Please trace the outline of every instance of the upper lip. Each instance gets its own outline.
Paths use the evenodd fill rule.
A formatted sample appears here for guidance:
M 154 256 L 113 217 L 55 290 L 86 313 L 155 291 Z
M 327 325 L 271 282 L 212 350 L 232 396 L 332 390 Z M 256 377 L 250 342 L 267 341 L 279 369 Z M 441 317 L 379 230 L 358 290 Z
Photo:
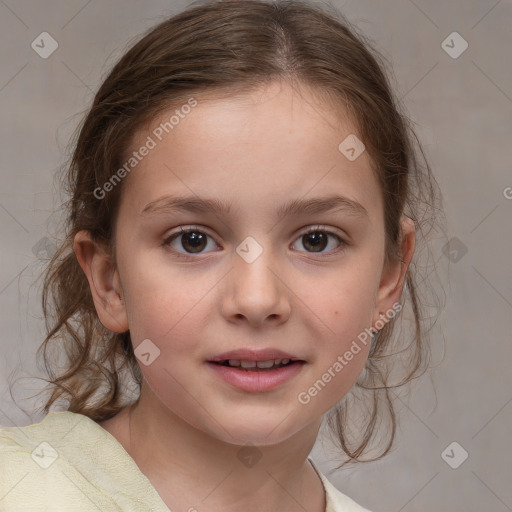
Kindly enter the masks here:
M 303 360 L 293 355 L 274 348 L 268 348 L 266 349 L 255 350 L 247 349 L 240 349 L 222 353 L 209 360 L 212 362 L 220 362 L 228 360 L 251 361 L 267 361 L 275 359 Z

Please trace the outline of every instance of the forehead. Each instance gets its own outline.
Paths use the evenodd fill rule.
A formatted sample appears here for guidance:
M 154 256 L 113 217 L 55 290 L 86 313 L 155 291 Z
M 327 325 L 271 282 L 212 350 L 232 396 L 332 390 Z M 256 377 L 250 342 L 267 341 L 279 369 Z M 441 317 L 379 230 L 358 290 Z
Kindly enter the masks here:
M 127 157 L 145 145 L 151 147 L 124 180 L 121 204 L 129 204 L 131 214 L 139 215 L 148 203 L 166 194 L 194 195 L 200 198 L 218 198 L 235 205 L 237 213 L 243 212 L 244 208 L 261 211 L 293 198 L 339 193 L 363 203 L 371 216 L 378 215 L 381 207 L 380 193 L 368 154 L 365 150 L 352 162 L 338 148 L 347 137 L 355 135 L 358 130 L 342 107 L 335 108 L 329 98 L 304 87 L 298 89 L 287 83 L 274 83 L 252 91 L 234 95 L 209 93 L 194 96 L 192 101 L 184 101 L 182 106 L 174 106 L 161 114 L 136 134 Z

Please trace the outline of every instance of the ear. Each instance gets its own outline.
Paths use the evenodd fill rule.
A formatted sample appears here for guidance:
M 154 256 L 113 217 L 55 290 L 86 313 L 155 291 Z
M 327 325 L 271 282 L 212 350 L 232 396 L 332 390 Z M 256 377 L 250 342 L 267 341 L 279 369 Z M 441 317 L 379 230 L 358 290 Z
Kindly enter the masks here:
M 378 291 L 372 325 L 374 328 L 377 320 L 382 319 L 379 325 L 383 322 L 387 323 L 387 319 L 385 313 L 393 308 L 393 305 L 399 302 L 402 293 L 406 275 L 415 250 L 415 229 L 413 220 L 408 217 L 403 216 L 401 220 L 400 257 L 388 262 L 384 267 Z
M 122 333 L 128 330 L 128 321 L 119 276 L 111 257 L 103 246 L 94 241 L 88 231 L 80 231 L 75 235 L 73 249 L 78 261 L 88 280 L 97 313 L 103 326 L 114 332 Z

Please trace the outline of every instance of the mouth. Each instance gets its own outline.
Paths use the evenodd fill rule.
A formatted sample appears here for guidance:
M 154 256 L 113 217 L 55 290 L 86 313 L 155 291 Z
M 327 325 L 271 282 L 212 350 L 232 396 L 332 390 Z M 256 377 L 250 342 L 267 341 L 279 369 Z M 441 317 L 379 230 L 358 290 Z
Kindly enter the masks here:
M 291 354 L 276 348 L 254 349 L 246 348 L 224 352 L 211 358 L 207 362 L 214 375 L 232 387 L 245 392 L 257 393 L 271 391 L 287 383 L 302 373 L 307 361 L 296 354 Z
M 215 377 L 234 388 L 246 392 L 254 393 L 269 392 L 282 386 L 296 378 L 301 374 L 307 362 L 299 359 L 281 358 L 279 359 L 264 359 L 258 360 L 236 359 L 223 359 L 207 362 Z
M 303 363 L 304 361 L 295 359 L 286 358 L 282 359 L 271 359 L 263 361 L 245 360 L 229 359 L 221 361 L 209 361 L 218 365 L 232 368 L 247 372 L 264 372 L 273 371 L 281 368 Z

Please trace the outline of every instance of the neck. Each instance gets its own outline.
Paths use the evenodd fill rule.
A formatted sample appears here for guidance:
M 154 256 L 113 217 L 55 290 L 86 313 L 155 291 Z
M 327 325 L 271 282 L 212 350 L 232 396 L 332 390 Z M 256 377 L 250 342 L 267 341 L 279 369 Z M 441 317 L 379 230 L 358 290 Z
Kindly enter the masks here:
M 307 459 L 314 445 L 321 421 L 314 422 L 281 443 L 269 446 L 241 446 L 224 442 L 190 425 L 163 405 L 144 382 L 139 401 L 128 408 L 128 439 L 126 449 L 142 471 L 146 475 L 167 505 L 172 510 L 194 511 L 194 507 L 203 512 L 255 512 L 263 510 L 267 512 L 325 512 L 325 493 L 320 479 Z

